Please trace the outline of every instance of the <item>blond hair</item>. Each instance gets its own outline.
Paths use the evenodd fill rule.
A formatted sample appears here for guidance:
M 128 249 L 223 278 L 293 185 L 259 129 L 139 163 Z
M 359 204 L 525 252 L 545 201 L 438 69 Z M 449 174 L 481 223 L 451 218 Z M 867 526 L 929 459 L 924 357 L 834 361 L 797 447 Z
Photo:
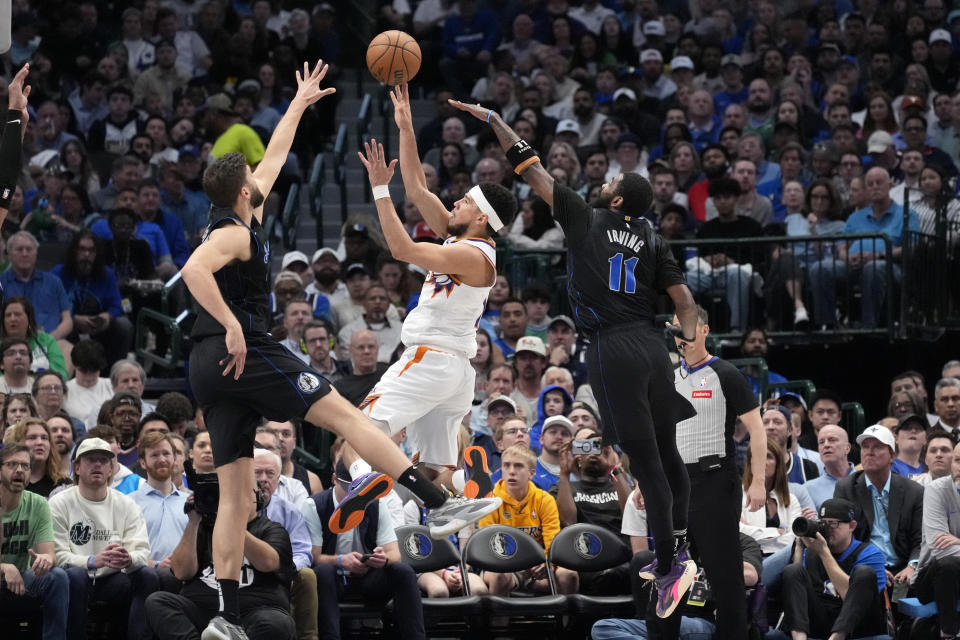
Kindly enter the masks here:
M 501 462 L 509 455 L 521 458 L 525 462 L 527 467 L 532 471 L 536 469 L 537 458 L 535 453 L 528 447 L 522 444 L 517 444 L 509 447 L 501 453 Z

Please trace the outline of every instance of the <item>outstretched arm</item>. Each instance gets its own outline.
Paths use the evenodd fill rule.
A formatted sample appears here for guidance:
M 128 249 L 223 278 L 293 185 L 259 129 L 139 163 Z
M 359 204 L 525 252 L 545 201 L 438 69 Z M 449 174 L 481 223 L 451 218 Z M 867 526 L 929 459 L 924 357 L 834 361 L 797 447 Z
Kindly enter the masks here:
M 499 114 L 478 104 L 472 105 L 451 99 L 449 104 L 472 115 L 480 120 L 490 124 L 505 152 L 512 148 L 521 138 L 506 123 Z M 553 202 L 554 178 L 546 171 L 541 162 L 537 161 L 521 171 L 521 175 L 539 197 L 552 206 Z
M 389 194 L 388 185 L 392 178 L 397 161 L 396 158 L 387 164 L 382 144 L 373 139 L 365 145 L 365 154 L 357 152 L 368 173 L 383 233 L 391 253 L 396 259 L 417 265 L 438 273 L 454 275 L 467 284 L 473 286 L 488 286 L 494 278 L 494 268 L 481 252 L 463 243 L 455 243 L 441 246 L 431 243 L 416 243 L 409 236 L 401 224 Z
M 2 224 L 8 214 L 8 207 L 18 180 L 22 163 L 22 140 L 25 133 L 28 119 L 27 105 L 31 87 L 23 85 L 30 69 L 29 63 L 23 66 L 8 87 L 8 112 L 0 143 L 0 224 Z
M 308 107 L 327 95 L 335 93 L 336 89 L 331 87 L 320 89 L 319 84 L 328 72 L 328 66 L 319 60 L 311 73 L 308 63 L 304 61 L 303 76 L 298 70 L 296 74 L 298 89 L 286 112 L 274 130 L 262 160 L 253 173 L 258 186 L 263 195 L 267 196 L 271 190 L 282 167 L 286 160 L 302 115 Z M 257 213 L 258 220 L 261 214 Z
M 416 205 L 428 226 L 441 238 L 446 238 L 450 214 L 439 198 L 428 189 L 418 152 L 415 132 L 413 128 L 409 96 L 408 85 L 404 84 L 396 87 L 390 94 L 394 107 L 395 121 L 399 129 L 400 161 L 401 170 L 406 196 Z

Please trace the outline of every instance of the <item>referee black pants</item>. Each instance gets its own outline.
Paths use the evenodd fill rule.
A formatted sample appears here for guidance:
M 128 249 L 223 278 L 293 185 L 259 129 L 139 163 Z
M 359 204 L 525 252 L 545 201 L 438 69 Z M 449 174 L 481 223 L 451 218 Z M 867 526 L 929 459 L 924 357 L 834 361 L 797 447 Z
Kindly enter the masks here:
M 700 564 L 710 585 L 711 597 L 715 605 L 716 625 L 715 639 L 740 640 L 747 638 L 747 614 L 742 552 L 740 544 L 739 522 L 742 506 L 742 486 L 733 458 L 729 457 L 723 459 L 720 469 L 704 472 L 697 463 L 686 465 L 690 483 L 690 497 L 688 523 L 688 537 L 700 560 Z M 656 596 L 654 591 L 650 599 L 647 612 L 648 637 L 652 640 L 664 639 L 671 640 L 678 638 L 681 616 L 679 607 L 669 618 L 660 619 L 655 614 Z

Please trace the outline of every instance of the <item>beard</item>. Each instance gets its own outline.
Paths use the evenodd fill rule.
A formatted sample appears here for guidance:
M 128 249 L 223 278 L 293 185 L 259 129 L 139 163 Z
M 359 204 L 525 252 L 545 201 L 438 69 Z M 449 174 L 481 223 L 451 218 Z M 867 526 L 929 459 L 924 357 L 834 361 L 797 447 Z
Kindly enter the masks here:
M 458 237 L 464 234 L 467 230 L 468 224 L 463 223 L 459 224 L 448 224 L 447 231 L 449 235 Z
M 254 184 L 247 185 L 251 192 L 250 200 L 251 208 L 256 209 L 263 205 L 265 198 L 258 186 L 254 182 Z
M 165 481 L 171 478 L 173 471 L 172 465 L 161 465 L 159 466 L 155 466 L 147 467 L 148 474 L 158 480 Z
M 594 198 L 589 203 L 591 207 L 598 208 L 608 208 L 614 196 L 610 195 L 605 195 L 601 193 Z
M 727 174 L 727 166 L 724 164 L 716 166 L 708 167 L 704 167 L 704 172 L 705 176 L 709 179 L 716 179 L 722 177 Z
M 322 285 L 329 286 L 336 282 L 339 276 L 339 272 L 336 270 L 330 270 L 324 269 L 313 273 L 315 280 Z
M 586 460 L 580 467 L 585 474 L 597 477 L 605 475 L 605 471 L 603 466 L 599 461 L 593 460 Z
M 755 103 L 748 103 L 748 110 L 752 113 L 762 114 L 768 112 L 771 107 L 771 103 L 767 102 L 757 102 Z

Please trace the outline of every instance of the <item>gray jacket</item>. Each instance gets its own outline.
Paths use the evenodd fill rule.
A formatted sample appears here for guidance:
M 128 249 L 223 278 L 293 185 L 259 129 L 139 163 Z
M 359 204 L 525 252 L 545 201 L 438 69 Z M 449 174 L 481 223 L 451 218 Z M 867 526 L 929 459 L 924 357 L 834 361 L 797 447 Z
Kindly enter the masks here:
M 960 495 L 951 474 L 929 483 L 924 491 L 922 529 L 922 545 L 919 560 L 919 570 L 923 569 L 925 565 L 933 559 L 950 556 L 960 556 L 960 545 L 954 545 L 942 550 L 936 549 L 931 545 L 938 534 L 945 533 L 960 537 Z

